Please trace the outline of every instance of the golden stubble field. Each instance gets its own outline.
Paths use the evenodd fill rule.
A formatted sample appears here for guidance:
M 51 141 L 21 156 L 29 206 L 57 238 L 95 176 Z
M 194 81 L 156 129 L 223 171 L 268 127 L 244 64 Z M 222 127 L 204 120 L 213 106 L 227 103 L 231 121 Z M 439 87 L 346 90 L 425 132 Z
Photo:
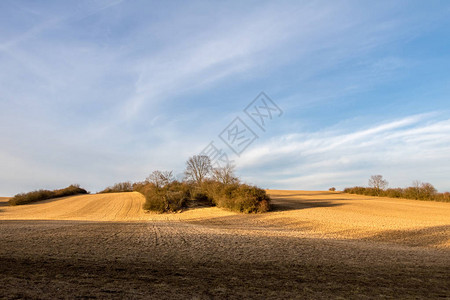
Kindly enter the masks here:
M 198 208 L 172 214 L 149 214 L 142 210 L 143 197 L 138 193 L 107 194 L 75 196 L 15 207 L 6 206 L 6 198 L 0 198 L 0 298 L 174 298 L 330 298 L 450 298 L 450 203 L 444 203 L 371 197 L 330 192 L 287 191 L 269 190 L 275 210 L 267 214 L 245 215 L 210 207 Z

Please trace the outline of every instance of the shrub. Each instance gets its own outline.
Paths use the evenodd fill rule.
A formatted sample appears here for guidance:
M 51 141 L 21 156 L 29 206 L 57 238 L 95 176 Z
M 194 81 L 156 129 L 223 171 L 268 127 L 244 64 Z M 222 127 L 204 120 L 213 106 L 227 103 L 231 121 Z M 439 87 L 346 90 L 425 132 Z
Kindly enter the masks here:
M 145 189 L 149 186 L 149 182 L 145 181 L 141 182 L 136 182 L 132 184 L 132 190 L 137 192 L 141 192 L 143 194 Z
M 420 196 L 419 189 L 415 187 L 408 187 L 404 189 L 403 188 L 402 193 L 404 198 L 413 199 L 419 199 L 419 194 Z
M 202 187 L 206 194 L 216 206 L 239 212 L 248 213 L 260 213 L 270 211 L 270 199 L 265 190 L 261 189 L 257 187 L 244 184 L 235 183 L 233 184 L 223 184 L 216 181 L 206 181 Z
M 166 208 L 166 205 L 164 200 L 163 193 L 158 190 L 155 185 L 155 187 L 148 187 L 144 189 L 141 190 L 141 192 L 145 197 L 146 200 L 143 207 L 146 210 L 155 211 L 160 213 L 165 212 Z
M 109 193 L 128 192 L 132 192 L 133 190 L 133 184 L 130 182 L 120 182 L 122 183 L 117 183 L 112 186 L 108 187 L 98 193 Z
M 146 200 L 143 207 L 146 211 L 147 210 L 163 213 L 161 212 L 174 212 L 179 210 L 186 206 L 186 202 L 190 199 L 190 193 L 189 186 L 183 183 L 176 181 L 174 181 L 162 187 L 159 187 L 152 183 L 144 184 L 138 186 L 138 191 L 144 195 Z
M 329 191 L 335 191 L 337 189 L 335 187 L 331 187 L 330 189 L 329 187 Z
M 384 192 L 385 196 L 393 198 L 400 198 L 404 197 L 404 193 L 403 189 L 399 188 L 389 188 Z
M 215 205 L 212 197 L 212 193 L 208 192 L 206 188 L 206 184 L 204 184 L 203 187 L 199 187 L 194 185 L 190 185 L 190 189 L 191 201 L 193 201 L 198 204 L 205 205 L 213 206 Z
M 56 198 L 74 195 L 81 194 L 87 194 L 88 192 L 84 189 L 80 188 L 79 185 L 71 185 L 63 189 L 59 189 L 51 191 L 52 190 L 38 190 L 27 193 L 22 193 L 16 195 L 8 201 L 10 205 L 21 205 L 48 199 Z
M 358 194 L 363 194 L 364 196 L 365 192 L 365 189 L 367 188 L 361 187 L 356 186 L 356 187 L 349 188 L 345 188 L 344 191 L 345 193 Z
M 448 202 L 450 202 L 450 193 L 448 192 L 444 192 L 446 193 L 439 193 L 435 195 L 435 201 Z
M 255 186 L 250 186 L 245 184 L 241 184 L 237 190 L 235 190 L 233 195 L 234 201 L 234 207 L 231 207 L 231 209 L 246 213 L 260 213 L 268 211 L 270 207 L 270 199 L 265 190 L 259 188 Z

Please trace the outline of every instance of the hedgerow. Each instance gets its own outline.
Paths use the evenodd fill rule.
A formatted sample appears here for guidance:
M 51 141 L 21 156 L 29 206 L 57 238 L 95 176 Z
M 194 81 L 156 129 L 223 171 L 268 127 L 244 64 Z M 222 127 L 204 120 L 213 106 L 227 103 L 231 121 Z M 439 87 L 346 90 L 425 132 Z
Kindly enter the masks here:
M 386 189 L 378 190 L 374 188 L 366 187 L 358 187 L 345 188 L 344 191 L 346 193 L 373 196 L 387 197 L 394 198 L 402 198 L 420 200 L 429 201 L 450 202 L 450 193 L 438 193 L 432 185 L 428 183 L 422 183 L 422 184 L 414 186 L 403 188 L 390 188 Z
M 48 199 L 56 198 L 74 195 L 81 194 L 87 194 L 88 192 L 84 189 L 80 188 L 79 185 L 71 185 L 65 188 L 54 190 L 38 190 L 26 193 L 21 193 L 16 195 L 8 201 L 10 205 L 22 205 Z

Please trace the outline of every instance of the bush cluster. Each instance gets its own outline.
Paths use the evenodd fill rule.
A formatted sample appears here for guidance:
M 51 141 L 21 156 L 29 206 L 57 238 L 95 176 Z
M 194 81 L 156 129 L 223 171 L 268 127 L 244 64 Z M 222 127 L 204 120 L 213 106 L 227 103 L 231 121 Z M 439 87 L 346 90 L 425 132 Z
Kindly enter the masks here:
M 133 190 L 133 184 L 130 182 L 120 182 L 122 183 L 117 183 L 112 186 L 108 187 L 98 193 L 109 193 L 128 192 L 132 192 Z
M 345 188 L 344 191 L 345 193 L 366 195 L 371 196 L 376 196 L 396 198 L 403 198 L 410 199 L 431 201 L 450 202 L 450 193 L 437 193 L 437 191 L 431 184 L 427 183 L 422 183 L 422 184 L 405 188 L 391 188 L 379 190 L 379 189 L 368 187 L 358 187 Z
M 236 182 L 230 184 L 226 184 L 213 180 L 208 180 L 202 183 L 201 190 L 212 203 L 213 204 L 219 207 L 228 209 L 234 211 L 246 213 L 258 213 L 267 212 L 270 208 L 270 198 L 267 194 L 266 191 L 258 187 Z
M 54 190 L 38 190 L 27 193 L 21 193 L 16 195 L 8 201 L 10 205 L 21 205 L 48 199 L 56 198 L 74 195 L 81 194 L 87 194 L 88 192 L 84 189 L 80 188 L 79 185 L 71 185 L 65 188 Z
M 188 185 L 177 181 L 173 181 L 164 186 L 158 186 L 152 183 L 138 183 L 133 185 L 134 190 L 139 192 L 143 194 L 146 200 L 143 207 L 144 209 L 161 213 L 166 212 L 174 212 L 179 210 L 186 206 L 187 202 L 191 196 L 190 190 Z
M 226 184 L 213 180 L 206 180 L 200 185 L 190 182 L 182 182 L 174 181 L 162 187 L 159 187 L 152 183 L 137 183 L 133 185 L 134 190 L 142 193 L 145 197 L 144 209 L 161 213 L 166 212 L 174 212 L 186 207 L 189 202 L 193 202 L 208 205 L 215 206 L 239 212 L 248 213 L 258 213 L 267 212 L 270 208 L 270 199 L 265 190 L 261 189 L 257 187 L 239 183 Z

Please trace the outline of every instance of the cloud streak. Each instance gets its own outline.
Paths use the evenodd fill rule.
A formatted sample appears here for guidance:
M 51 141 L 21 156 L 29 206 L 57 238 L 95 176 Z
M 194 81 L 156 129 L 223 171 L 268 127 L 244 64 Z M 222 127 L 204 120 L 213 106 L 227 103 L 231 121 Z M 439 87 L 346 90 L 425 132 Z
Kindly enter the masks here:
M 355 185 L 367 185 L 366 181 L 371 175 L 380 173 L 389 178 L 393 186 L 403 186 L 409 184 L 416 179 L 434 183 L 441 190 L 450 190 L 446 175 L 450 170 L 450 164 L 446 159 L 450 150 L 450 119 L 439 113 L 431 113 L 411 116 L 374 126 L 362 125 L 367 128 L 352 132 L 352 127 L 325 129 L 318 132 L 287 134 L 273 139 L 247 151 L 239 161 L 239 167 L 249 175 L 256 169 L 265 169 L 268 175 L 262 176 L 250 176 L 249 180 L 272 187 L 293 189 L 321 187 L 323 189 L 333 186 L 340 188 Z

